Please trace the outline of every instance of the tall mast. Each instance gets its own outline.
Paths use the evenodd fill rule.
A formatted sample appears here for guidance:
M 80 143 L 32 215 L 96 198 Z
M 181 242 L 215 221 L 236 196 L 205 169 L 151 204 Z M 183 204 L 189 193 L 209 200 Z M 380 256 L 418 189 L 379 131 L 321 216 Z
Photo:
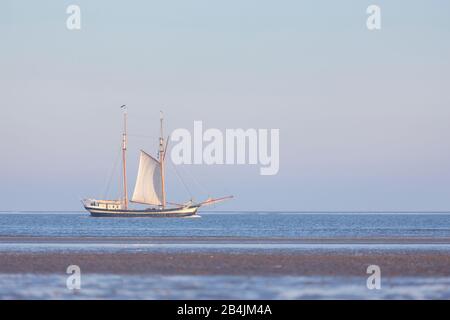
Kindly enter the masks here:
M 123 186 L 124 204 L 124 208 L 128 210 L 128 199 L 127 186 L 126 165 L 126 161 L 127 141 L 127 110 L 126 105 L 121 106 L 121 107 L 124 111 L 124 126 L 122 144 L 122 152 L 123 172 Z
M 161 129 L 160 136 L 160 142 L 159 151 L 161 176 L 162 199 L 162 206 L 164 209 L 166 205 L 165 184 L 165 179 L 164 162 L 165 154 L 163 130 L 163 114 L 161 110 L 160 112 L 160 131 Z

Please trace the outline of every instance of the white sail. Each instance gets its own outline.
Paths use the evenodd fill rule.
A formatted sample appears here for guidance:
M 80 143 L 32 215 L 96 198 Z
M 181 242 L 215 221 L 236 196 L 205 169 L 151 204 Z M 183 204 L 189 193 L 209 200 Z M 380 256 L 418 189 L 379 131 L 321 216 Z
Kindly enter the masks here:
M 134 191 L 132 198 L 132 202 L 154 205 L 161 205 L 162 201 L 161 176 L 161 172 L 160 163 L 150 155 L 143 151 L 141 151 L 139 167 L 138 174 Z

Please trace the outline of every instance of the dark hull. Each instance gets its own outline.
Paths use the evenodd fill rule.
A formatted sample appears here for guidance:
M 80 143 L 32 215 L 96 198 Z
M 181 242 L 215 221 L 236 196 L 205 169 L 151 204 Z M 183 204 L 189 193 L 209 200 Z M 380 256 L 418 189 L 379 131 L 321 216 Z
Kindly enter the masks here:
M 85 207 L 86 210 L 90 212 L 91 216 L 96 217 L 152 217 L 156 218 L 181 217 L 193 216 L 197 213 L 198 207 L 194 205 L 193 207 L 183 208 L 182 207 L 178 208 L 165 209 L 161 210 L 156 209 L 138 210 L 112 210 L 95 208 L 89 207 Z

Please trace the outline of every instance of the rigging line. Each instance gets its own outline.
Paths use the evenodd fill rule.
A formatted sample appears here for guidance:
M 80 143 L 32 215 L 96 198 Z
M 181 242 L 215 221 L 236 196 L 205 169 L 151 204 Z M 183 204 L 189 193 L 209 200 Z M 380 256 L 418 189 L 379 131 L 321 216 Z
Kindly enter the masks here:
M 185 189 L 189 195 L 191 200 L 192 200 L 193 196 L 186 184 L 180 175 L 174 164 L 170 161 L 168 161 L 174 169 L 175 172 L 177 177 L 181 182 Z
M 188 170 L 183 168 L 183 166 L 181 166 L 182 170 L 189 175 L 189 176 L 194 182 L 202 191 L 203 192 L 208 196 L 210 195 L 209 191 L 202 185 L 201 185 L 198 181 Z
M 128 136 L 138 137 L 143 138 L 155 138 L 155 137 L 150 135 L 136 134 L 128 134 Z
M 121 148 L 119 148 L 118 152 L 115 159 L 112 169 L 111 169 L 107 183 L 107 185 L 104 192 L 104 199 L 107 199 L 107 197 L 109 193 L 111 183 L 112 179 L 113 176 L 116 170 L 118 161 L 120 154 Z

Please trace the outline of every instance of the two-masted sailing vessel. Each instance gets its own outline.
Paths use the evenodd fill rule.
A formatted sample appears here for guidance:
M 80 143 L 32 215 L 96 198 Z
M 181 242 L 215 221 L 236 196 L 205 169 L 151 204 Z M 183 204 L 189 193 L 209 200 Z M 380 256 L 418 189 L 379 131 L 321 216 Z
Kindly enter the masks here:
M 215 199 L 211 198 L 199 203 L 194 203 L 192 199 L 184 204 L 169 204 L 166 199 L 165 184 L 165 159 L 168 139 L 164 140 L 163 123 L 163 117 L 161 111 L 160 124 L 160 132 L 158 158 L 155 158 L 141 149 L 139 167 L 135 187 L 131 200 L 128 199 L 126 154 L 127 150 L 127 110 L 125 104 L 121 107 L 124 111 L 124 128 L 122 136 L 122 158 L 123 198 L 116 200 L 85 199 L 82 201 L 85 209 L 93 216 L 98 217 L 183 217 L 195 215 L 200 207 L 216 203 L 231 198 L 230 196 Z M 143 209 L 130 209 L 129 202 L 148 206 Z

